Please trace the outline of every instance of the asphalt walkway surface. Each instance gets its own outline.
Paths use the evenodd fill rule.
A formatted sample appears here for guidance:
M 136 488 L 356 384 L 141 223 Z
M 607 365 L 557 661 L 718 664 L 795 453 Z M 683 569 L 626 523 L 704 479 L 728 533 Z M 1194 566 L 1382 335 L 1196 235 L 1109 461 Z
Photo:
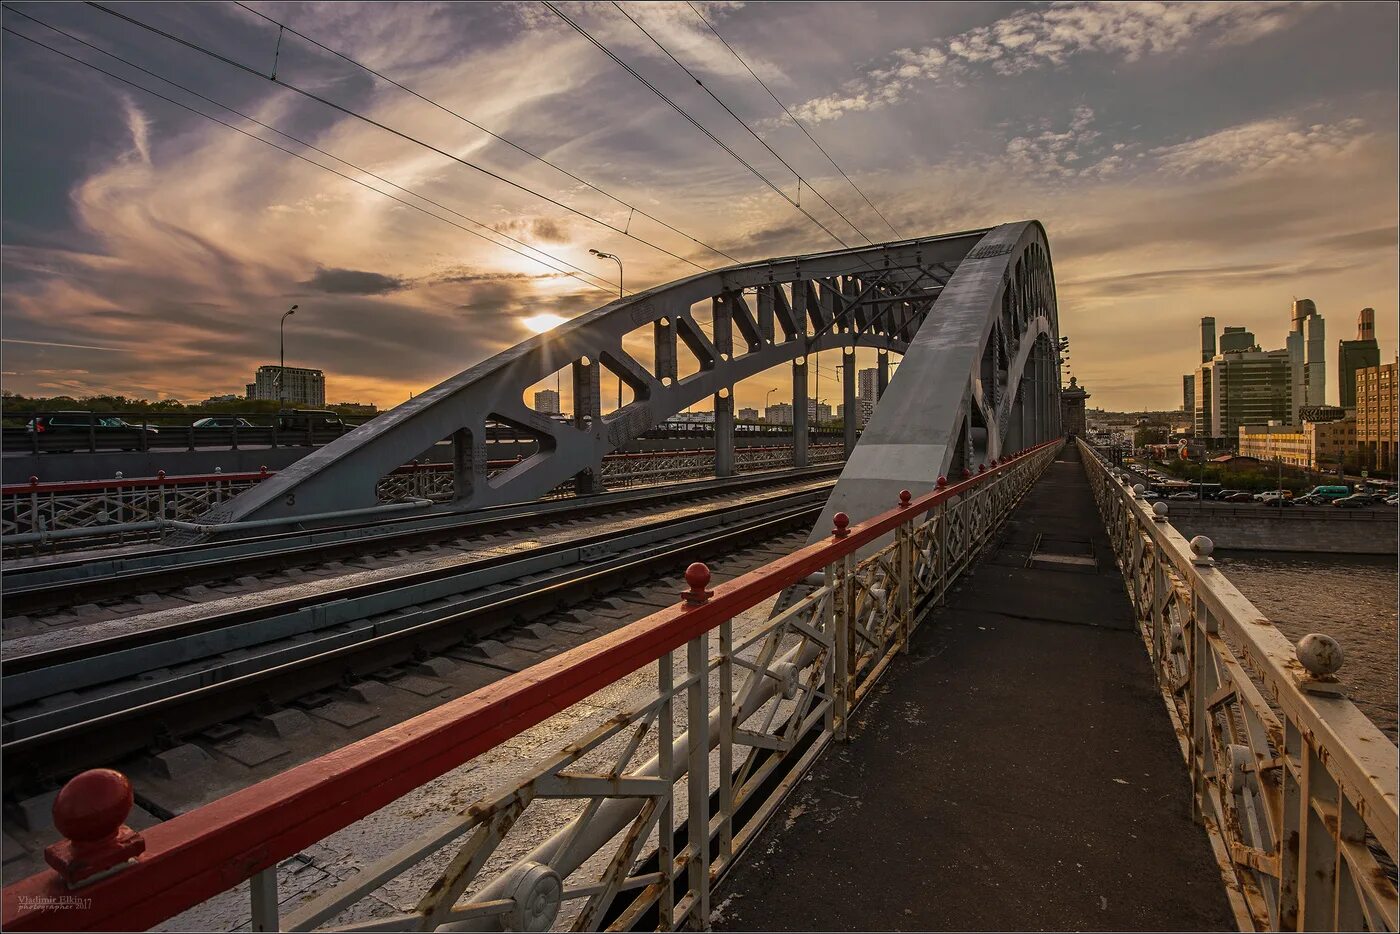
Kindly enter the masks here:
M 914 635 L 909 655 L 901 657 L 853 722 L 852 740 L 828 749 L 717 891 L 716 930 L 1231 930 L 1236 928 L 1206 834 L 1189 816 L 1190 783 L 1142 641 L 1131 628 L 1132 612 L 1075 448 L 1068 445 L 1018 507 L 977 565 Z

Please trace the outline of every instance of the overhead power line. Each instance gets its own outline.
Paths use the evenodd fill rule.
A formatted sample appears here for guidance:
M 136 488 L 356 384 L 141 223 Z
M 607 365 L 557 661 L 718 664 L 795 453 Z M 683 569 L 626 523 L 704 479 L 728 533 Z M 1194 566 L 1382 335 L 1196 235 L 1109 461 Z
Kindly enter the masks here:
M 443 208 L 506 239 L 516 242 L 567 268 L 561 269 L 535 256 L 490 238 L 483 234 L 427 210 L 416 204 L 374 187 L 361 180 L 311 159 L 189 105 L 47 44 L 4 25 L 3 31 L 131 87 L 216 123 L 325 171 L 335 175 L 462 231 L 478 237 L 495 246 L 508 250 L 557 273 L 570 276 L 594 288 L 600 287 L 582 276 L 589 276 L 606 283 L 610 292 L 613 287 L 611 283 L 568 262 L 506 235 L 449 208 Z M 365 171 L 342 159 L 318 149 L 210 99 L 136 65 L 131 66 L 193 95 L 260 125 L 360 171 Z M 132 64 L 79 39 L 69 36 L 78 42 L 126 64 Z M 385 179 L 379 179 L 397 188 L 436 205 L 438 203 L 402 188 Z M 5 9 L 44 25 L 49 25 L 6 5 Z M 48 27 L 57 32 L 63 32 L 53 27 Z M 364 172 L 374 177 L 373 173 Z
M 777 194 L 805 216 L 815 225 L 846 249 L 850 249 L 850 245 L 794 200 L 775 183 L 721 140 L 688 112 L 591 34 L 559 9 L 551 0 L 541 0 L 542 4 L 601 51 L 610 59 L 663 101 Z
M 570 179 L 598 192 L 623 207 L 735 263 L 741 261 L 726 252 L 660 219 L 594 183 L 587 180 L 546 158 L 487 128 L 441 103 L 332 47 L 328 46 L 284 23 L 248 6 L 240 0 L 232 0 L 237 6 L 279 28 L 397 88 L 480 131 L 523 154 L 561 173 Z
M 797 178 L 799 185 L 805 183 L 812 193 L 868 243 L 875 242 L 833 205 L 765 140 L 760 136 L 727 104 L 714 93 L 709 87 L 620 5 L 616 0 L 612 0 L 614 7 L 630 22 L 718 104 L 776 159 Z
M 812 135 L 805 126 L 774 93 L 730 44 L 723 37 L 691 0 L 686 0 L 687 4 L 696 16 L 730 52 L 779 106 L 793 123 L 836 169 L 880 219 L 897 237 L 903 239 L 903 235 L 894 227 L 882 213 Z
M 247 64 L 222 55 L 196 43 L 98 3 L 88 0 L 87 5 L 104 13 L 274 84 L 451 160 L 621 235 L 698 269 L 709 272 L 710 268 L 585 212 L 482 166 L 472 162 L 368 116 L 285 81 L 273 74 L 267 74 Z

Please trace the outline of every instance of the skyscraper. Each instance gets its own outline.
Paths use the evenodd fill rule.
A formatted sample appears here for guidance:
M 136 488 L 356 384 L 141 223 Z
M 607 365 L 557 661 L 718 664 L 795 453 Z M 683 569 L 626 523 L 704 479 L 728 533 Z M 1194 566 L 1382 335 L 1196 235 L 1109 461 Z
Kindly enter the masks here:
M 1338 357 L 1339 403 L 1344 409 L 1356 408 L 1356 372 L 1369 367 L 1376 367 L 1380 364 L 1379 347 L 1375 337 L 1374 320 L 1374 308 L 1363 308 L 1358 317 L 1357 336 L 1355 340 L 1340 340 Z
M 1211 361 L 1216 354 L 1216 321 L 1214 317 L 1207 316 L 1201 318 L 1201 351 L 1203 363 Z
M 1286 417 L 1289 422 L 1296 421 L 1297 411 L 1305 405 L 1325 405 L 1325 322 L 1311 299 L 1298 299 L 1293 302 L 1291 325 L 1286 344 L 1289 360 L 1292 367 L 1291 379 L 1292 412 Z
M 858 398 L 872 403 L 877 402 L 878 378 L 878 369 L 873 367 L 860 370 L 858 374 Z
M 1189 419 L 1193 416 L 1195 408 L 1194 392 L 1195 386 L 1195 378 L 1194 374 L 1186 374 L 1182 376 L 1183 384 L 1183 410 Z

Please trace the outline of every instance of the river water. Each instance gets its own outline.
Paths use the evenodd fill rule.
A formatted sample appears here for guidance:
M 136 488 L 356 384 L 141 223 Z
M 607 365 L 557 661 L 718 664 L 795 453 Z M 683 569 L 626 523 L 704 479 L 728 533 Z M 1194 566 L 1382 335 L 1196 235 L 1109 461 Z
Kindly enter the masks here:
M 1352 699 L 1394 742 L 1397 736 L 1397 563 L 1393 556 L 1346 556 L 1252 552 L 1215 553 L 1227 577 L 1288 637 L 1295 641 L 1310 632 L 1326 633 L 1340 642 L 1345 660 L 1340 674 Z

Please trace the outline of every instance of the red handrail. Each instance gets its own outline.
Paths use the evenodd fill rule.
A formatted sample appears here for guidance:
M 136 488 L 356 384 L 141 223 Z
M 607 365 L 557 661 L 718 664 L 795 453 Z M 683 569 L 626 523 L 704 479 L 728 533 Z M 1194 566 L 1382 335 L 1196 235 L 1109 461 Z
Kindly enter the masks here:
M 1003 460 L 1001 464 L 893 508 L 846 531 L 846 536 L 812 544 L 715 588 L 713 597 L 703 605 L 681 602 L 385 730 L 143 831 L 145 850 L 134 865 L 81 888 L 78 899 L 54 870 L 47 870 L 5 888 L 0 923 L 7 930 L 138 930 L 150 927 L 221 893 L 571 706 L 846 555 L 850 555 L 939 504 L 985 483 L 1014 463 L 1062 440 L 1055 439 Z

